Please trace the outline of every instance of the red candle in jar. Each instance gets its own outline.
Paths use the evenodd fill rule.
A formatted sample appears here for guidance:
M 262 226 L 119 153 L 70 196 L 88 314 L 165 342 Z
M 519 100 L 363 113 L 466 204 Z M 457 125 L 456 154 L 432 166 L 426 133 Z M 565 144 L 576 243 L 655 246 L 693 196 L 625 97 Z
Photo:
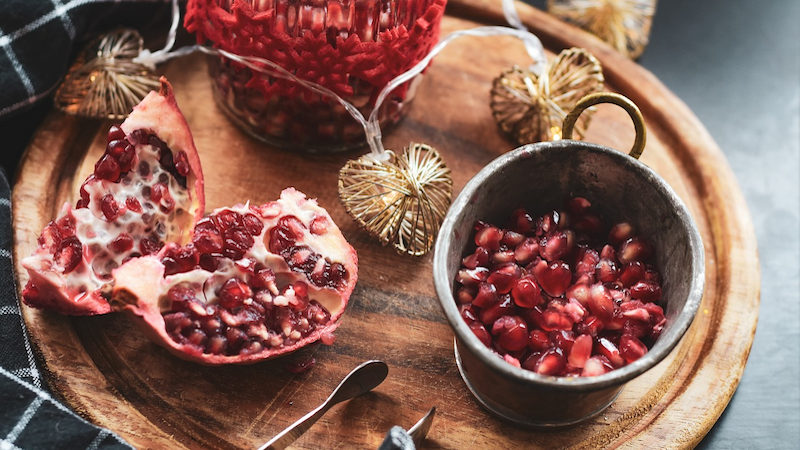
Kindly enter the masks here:
M 210 42 L 216 47 L 238 55 L 260 57 L 276 63 L 297 77 L 326 87 L 356 106 L 366 118 L 371 112 L 378 93 L 391 80 L 412 67 L 425 57 L 438 40 L 440 24 L 446 0 L 188 0 L 185 29 L 196 34 L 198 43 Z M 309 151 L 334 151 L 365 145 L 363 127 L 334 99 L 313 93 L 290 80 L 270 77 L 226 58 L 212 57 L 208 68 L 214 81 L 214 98 L 225 113 L 246 132 L 272 145 Z M 399 121 L 413 96 L 414 79 L 395 90 L 380 107 L 380 122 L 383 129 Z

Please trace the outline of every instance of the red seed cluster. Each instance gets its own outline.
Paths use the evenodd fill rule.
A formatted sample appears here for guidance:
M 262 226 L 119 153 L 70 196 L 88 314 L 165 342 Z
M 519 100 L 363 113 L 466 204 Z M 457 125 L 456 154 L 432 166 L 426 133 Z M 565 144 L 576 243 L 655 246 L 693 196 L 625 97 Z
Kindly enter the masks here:
M 595 376 L 626 365 L 642 357 L 658 338 L 666 322 L 663 308 L 657 304 L 661 298 L 660 276 L 653 265 L 654 257 L 652 246 L 628 223 L 622 222 L 608 228 L 587 199 L 577 197 L 569 200 L 563 210 L 555 210 L 536 218 L 523 209 L 515 211 L 505 229 L 482 222 L 475 223 L 475 250 L 462 259 L 462 266 L 456 277 L 456 300 L 460 306 L 461 316 L 480 340 L 510 363 L 543 375 L 562 376 Z

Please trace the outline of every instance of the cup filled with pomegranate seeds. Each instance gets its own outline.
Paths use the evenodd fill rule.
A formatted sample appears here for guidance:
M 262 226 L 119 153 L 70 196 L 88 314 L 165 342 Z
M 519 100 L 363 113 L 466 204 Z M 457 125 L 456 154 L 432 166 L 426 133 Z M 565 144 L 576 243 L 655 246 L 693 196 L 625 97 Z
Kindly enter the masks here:
M 298 78 L 319 84 L 348 100 L 367 118 L 371 113 L 381 89 L 390 81 L 422 60 L 437 42 L 446 0 L 403 0 L 384 2 L 373 0 L 331 1 L 297 0 L 188 0 L 185 24 L 187 30 L 195 34 L 199 44 L 209 42 L 216 48 L 242 56 L 263 58 L 277 64 Z M 268 144 L 288 149 L 312 152 L 327 152 L 351 149 L 366 145 L 363 126 L 336 100 L 310 92 L 295 82 L 263 74 L 227 57 L 210 57 L 209 64 L 214 99 L 223 112 L 244 131 Z M 416 78 L 393 91 L 379 108 L 380 127 L 386 129 L 400 120 L 409 107 L 420 78 Z
M 478 402 L 492 413 L 521 425 L 545 427 L 571 425 L 595 416 L 612 403 L 627 382 L 655 366 L 671 352 L 691 324 L 701 301 L 705 281 L 703 243 L 685 205 L 660 176 L 637 159 L 644 148 L 645 132 L 641 113 L 630 100 L 617 94 L 599 93 L 584 97 L 564 121 L 564 139 L 525 145 L 496 158 L 466 184 L 444 220 L 434 255 L 434 281 L 437 294 L 455 336 L 455 356 L 462 378 Z M 608 147 L 569 139 L 576 119 L 585 108 L 600 103 L 616 103 L 627 110 L 636 125 L 636 141 L 629 155 Z

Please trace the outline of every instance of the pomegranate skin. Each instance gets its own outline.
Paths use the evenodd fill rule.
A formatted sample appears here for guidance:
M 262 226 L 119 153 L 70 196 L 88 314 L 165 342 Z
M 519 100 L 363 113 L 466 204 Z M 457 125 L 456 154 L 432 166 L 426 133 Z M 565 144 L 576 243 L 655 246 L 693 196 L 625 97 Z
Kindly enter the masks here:
M 187 271 L 167 274 L 162 259 L 176 252 L 176 245 L 168 244 L 158 254 L 132 259 L 113 271 L 114 285 L 111 294 L 113 310 L 127 313 L 148 338 L 180 358 L 205 365 L 250 364 L 287 354 L 320 340 L 325 342 L 336 329 L 357 281 L 357 255 L 325 210 L 293 188 L 282 191 L 280 200 L 259 206 L 240 205 L 217 209 L 198 226 L 208 230 L 208 219 L 218 225 L 233 212 L 242 215 L 258 215 L 264 225 L 241 255 L 219 256 L 216 270 L 208 270 L 198 265 Z M 241 304 L 228 306 L 216 298 L 232 278 L 248 281 L 247 295 L 253 294 L 248 304 L 260 303 L 263 296 L 270 297 L 265 304 L 267 312 L 250 326 L 263 327 L 269 338 L 250 337 L 258 351 L 234 350 L 232 354 L 217 354 L 209 343 L 204 348 L 184 339 L 188 333 L 169 330 L 165 317 L 177 311 L 169 300 L 170 289 L 176 286 L 193 286 L 197 297 L 205 300 L 200 309 L 218 311 L 224 323 L 248 308 Z M 295 296 L 308 295 L 307 308 L 324 307 L 324 321 L 301 333 L 295 328 L 276 327 L 274 319 L 279 309 L 289 310 L 278 300 Z M 291 236 L 294 240 L 280 242 L 298 250 L 278 252 L 275 235 Z M 268 287 L 263 278 L 254 275 L 267 269 L 274 273 L 275 284 Z M 301 253 L 317 263 L 312 266 L 297 260 Z M 327 223 L 321 235 L 313 224 L 321 220 Z M 344 268 L 337 272 L 328 267 L 339 263 Z M 218 339 L 223 339 L 224 331 L 214 330 Z M 233 325 L 227 330 L 238 330 Z
M 29 275 L 29 280 L 22 293 L 23 302 L 31 307 L 47 309 L 69 315 L 96 315 L 111 312 L 109 304 L 100 291 L 111 279 L 110 271 L 131 257 L 150 251 L 156 251 L 166 242 L 187 242 L 193 222 L 202 217 L 205 207 L 202 169 L 192 137 L 185 120 L 177 106 L 170 83 L 162 76 L 160 93 L 150 92 L 119 127 L 112 127 L 106 152 L 100 158 L 93 174 L 86 179 L 80 189 L 80 200 L 75 208 L 65 203 L 57 219 L 43 229 L 37 249 L 21 262 Z M 152 214 L 148 217 L 168 226 L 163 235 L 156 238 L 142 233 L 135 234 L 135 242 L 122 253 L 110 241 L 119 237 L 132 222 L 138 229 L 156 228 L 143 222 L 145 215 L 140 207 L 144 200 L 145 191 L 131 192 L 134 183 L 155 184 L 153 166 L 164 176 L 170 176 L 166 168 L 157 166 L 160 152 L 169 153 L 169 160 L 180 152 L 185 181 L 178 203 L 171 196 L 165 212 L 161 212 L 161 221 Z M 56 241 L 74 235 L 80 243 L 80 260 L 64 265 L 60 260 Z M 151 162 L 144 176 L 133 166 L 146 160 L 149 153 Z M 111 174 L 99 163 L 113 159 L 116 170 Z M 176 210 L 186 211 L 185 220 L 174 220 Z M 126 170 L 124 174 L 119 172 L 119 164 L 115 158 L 123 159 Z M 154 141 L 132 143 L 143 136 Z M 164 145 L 164 149 L 155 150 L 154 142 Z M 108 234 L 108 242 L 99 239 Z M 125 187 L 121 182 L 124 177 L 128 183 Z

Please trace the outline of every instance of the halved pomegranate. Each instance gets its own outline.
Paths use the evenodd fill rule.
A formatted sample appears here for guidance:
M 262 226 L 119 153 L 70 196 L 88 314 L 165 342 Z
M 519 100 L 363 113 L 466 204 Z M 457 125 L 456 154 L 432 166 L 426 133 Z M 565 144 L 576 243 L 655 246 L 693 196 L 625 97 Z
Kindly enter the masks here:
M 22 262 L 31 277 L 23 291 L 23 301 L 31 307 L 46 308 L 70 315 L 91 315 L 111 312 L 109 304 L 99 293 L 100 287 L 111 281 L 111 271 L 131 258 L 156 252 L 168 242 L 186 243 L 194 222 L 202 217 L 204 210 L 203 178 L 199 158 L 186 122 L 176 104 L 171 85 L 162 76 L 160 93 L 150 92 L 121 125 L 110 129 L 105 152 L 95 166 L 94 172 L 85 180 L 80 189 L 80 199 L 74 209 L 68 204 L 64 205 L 59 217 L 46 226 L 39 238 L 36 251 Z
M 254 207 L 245 205 L 218 209 L 197 224 L 191 242 L 182 247 L 170 243 L 157 254 L 134 259 L 113 270 L 114 285 L 111 297 L 114 308 L 128 312 L 151 339 L 181 358 L 209 365 L 251 363 L 287 353 L 318 340 L 329 343 L 357 280 L 357 259 L 355 251 L 346 241 L 326 211 L 299 191 L 289 188 L 282 192 L 280 200 Z

